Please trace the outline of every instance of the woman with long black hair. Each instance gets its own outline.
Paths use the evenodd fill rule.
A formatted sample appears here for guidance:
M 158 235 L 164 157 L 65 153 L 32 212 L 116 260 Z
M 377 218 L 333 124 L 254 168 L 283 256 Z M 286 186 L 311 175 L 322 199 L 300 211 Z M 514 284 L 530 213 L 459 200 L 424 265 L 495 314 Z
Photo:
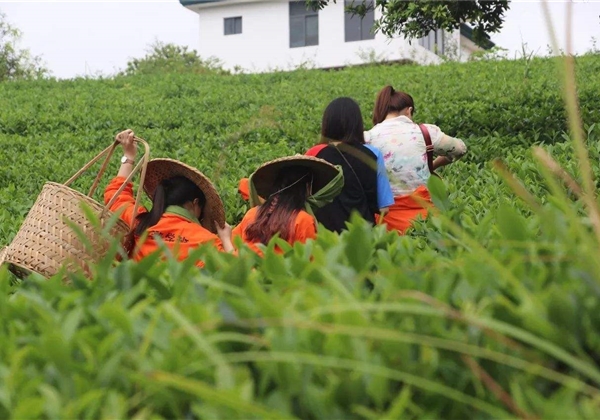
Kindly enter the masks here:
M 140 206 L 137 216 L 133 214 L 135 201 L 132 184 L 127 185 L 109 209 L 114 212 L 120 212 L 120 218 L 129 225 L 134 221 L 134 226 L 130 234 L 135 244 L 133 259 L 139 260 L 160 250 L 159 240 L 163 242 L 175 255 L 178 260 L 186 259 L 190 251 L 203 244 L 212 243 L 218 250 L 230 252 L 234 250 L 231 240 L 231 228 L 226 224 L 222 201 L 209 179 L 196 169 L 177 161 L 169 159 L 154 159 L 149 162 L 143 187 L 152 200 L 152 207 L 149 211 Z M 124 153 L 117 176 L 107 186 L 104 196 L 105 203 L 109 202 L 120 188 L 133 169 L 137 152 L 133 130 L 125 130 L 115 137 L 121 143 Z M 197 261 L 195 265 L 203 266 L 202 261 Z
M 332 164 L 342 166 L 345 182 L 341 193 L 329 204 L 315 211 L 315 215 L 318 221 L 331 231 L 340 232 L 346 228 L 346 222 L 350 220 L 351 214 L 356 213 L 369 222 L 375 225 L 377 215 L 386 211 L 387 207 L 394 203 L 389 181 L 387 177 L 381 153 L 377 148 L 365 145 L 363 120 L 359 105 L 352 98 L 342 97 L 332 101 L 324 111 L 321 130 L 321 144 L 313 147 L 307 151 L 307 155 L 321 158 Z
M 311 206 L 324 189 L 330 189 L 329 195 L 334 196 L 341 188 L 342 178 L 338 169 L 323 160 L 306 156 L 298 155 L 278 159 L 265 163 L 254 172 L 249 179 L 249 197 L 254 204 L 259 204 L 248 211 L 241 222 L 233 231 L 233 236 L 239 236 L 255 251 L 261 255 L 259 244 L 265 245 L 276 235 L 291 244 L 295 242 L 305 242 L 316 237 L 317 229 Z M 337 185 L 333 185 L 336 179 L 340 180 Z

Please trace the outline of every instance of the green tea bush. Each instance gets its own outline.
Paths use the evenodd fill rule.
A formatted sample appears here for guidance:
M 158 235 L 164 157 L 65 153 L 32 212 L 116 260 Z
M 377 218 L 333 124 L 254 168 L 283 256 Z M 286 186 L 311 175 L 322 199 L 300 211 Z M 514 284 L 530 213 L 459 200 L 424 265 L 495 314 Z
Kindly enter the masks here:
M 358 98 L 367 121 L 375 94 L 386 82 L 415 96 L 418 120 L 439 124 L 445 132 L 462 137 L 470 145 L 467 157 L 442 171 L 444 184 L 433 178 L 429 184 L 440 215 L 419 223 L 405 238 L 355 220 L 341 236 L 322 231 L 316 241 L 291 247 L 281 243 L 287 254 L 275 254 L 273 242 L 262 259 L 243 247 L 237 257 L 201 247 L 195 255 L 207 263 L 201 271 L 188 262 L 149 258 L 140 263 L 104 261 L 94 267 L 93 280 L 73 272 L 46 281 L 35 276 L 15 285 L 4 268 L 0 275 L 0 418 L 475 418 L 600 418 L 600 321 L 597 309 L 600 297 L 600 215 L 579 201 L 577 185 L 563 186 L 534 156 L 531 145 L 539 145 L 578 180 L 582 175 L 567 128 L 553 59 L 536 59 L 531 61 L 450 63 L 437 67 L 369 67 L 332 72 L 312 71 L 237 76 L 187 75 L 133 76 L 104 80 L 45 81 L 0 84 L 0 244 L 8 243 L 46 180 L 64 181 L 112 140 L 117 130 L 128 126 L 150 142 L 153 156 L 175 157 L 200 168 L 215 181 L 224 199 L 230 224 L 240 220 L 246 206 L 236 194 L 237 180 L 271 158 L 303 151 L 317 141 L 322 110 L 337 95 Z M 597 55 L 576 58 L 579 97 L 590 155 L 598 156 Z M 76 185 L 82 188 L 95 175 L 91 172 Z M 503 168 L 516 175 L 517 182 L 503 174 Z
M 203 247 L 196 254 L 207 262 L 202 271 L 190 264 L 150 259 L 138 264 L 130 262 L 115 266 L 108 260 L 97 266 L 93 281 L 73 273 L 69 277 L 71 286 L 62 286 L 60 276 L 50 280 L 32 278 L 11 290 L 5 270 L 0 275 L 0 314 L 5 321 L 0 328 L 0 416 L 16 418 L 156 418 L 506 418 L 512 416 L 550 418 L 597 418 L 600 377 L 598 362 L 600 320 L 597 311 L 600 275 L 597 242 L 590 241 L 588 231 L 558 206 L 549 204 L 528 221 L 505 204 L 491 215 L 492 238 L 486 247 L 455 230 L 447 219 L 435 219 L 444 235 L 432 231 L 428 237 L 400 237 L 356 220 L 345 234 L 322 233 L 316 242 L 292 247 L 284 257 L 268 249 L 263 260 L 243 248 L 238 258 Z M 439 250 L 425 244 L 430 240 Z
M 416 101 L 416 120 L 438 124 L 445 132 L 465 139 L 470 149 L 468 156 L 445 177 L 452 189 L 464 185 L 464 179 L 473 175 L 462 166 L 474 164 L 483 169 L 490 160 L 521 150 L 524 156 L 529 145 L 562 143 L 566 129 L 565 117 L 553 58 L 529 60 L 467 63 L 449 63 L 435 67 L 401 66 L 378 66 L 326 72 L 317 70 L 255 75 L 186 75 L 172 74 L 119 77 L 108 80 L 33 81 L 0 84 L 0 163 L 0 244 L 8 243 L 46 180 L 64 181 L 93 156 L 109 144 L 118 130 L 130 127 L 150 142 L 153 155 L 181 159 L 199 168 L 214 180 L 224 198 L 229 222 L 233 224 L 240 220 L 246 208 L 236 193 L 237 181 L 267 160 L 292 153 L 301 153 L 317 142 L 322 112 L 330 100 L 337 96 L 352 96 L 361 103 L 367 127 L 376 92 L 388 82 L 411 93 Z M 578 90 L 584 123 L 591 125 L 598 121 L 600 109 L 597 78 L 600 62 L 599 56 L 577 57 Z

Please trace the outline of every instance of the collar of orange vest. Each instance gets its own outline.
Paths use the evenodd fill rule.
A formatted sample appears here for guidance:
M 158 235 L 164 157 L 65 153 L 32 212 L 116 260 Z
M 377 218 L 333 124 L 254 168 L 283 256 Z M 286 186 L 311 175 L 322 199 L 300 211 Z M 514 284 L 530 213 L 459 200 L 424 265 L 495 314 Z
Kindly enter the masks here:
M 174 205 L 168 206 L 165 211 L 165 215 L 167 213 L 176 215 L 181 217 L 191 222 L 195 223 L 200 224 L 200 221 L 193 214 L 183 207 Z

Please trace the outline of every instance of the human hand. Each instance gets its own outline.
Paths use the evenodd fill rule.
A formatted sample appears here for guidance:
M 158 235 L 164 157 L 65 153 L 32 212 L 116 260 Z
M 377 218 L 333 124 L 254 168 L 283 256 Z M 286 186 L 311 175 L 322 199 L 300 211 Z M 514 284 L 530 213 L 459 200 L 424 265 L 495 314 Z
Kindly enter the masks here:
M 217 231 L 217 234 L 221 240 L 221 241 L 230 240 L 231 240 L 232 233 L 232 229 L 230 225 L 226 223 L 225 223 L 224 227 L 220 227 L 217 222 L 215 222 L 215 226 Z
M 232 230 L 231 226 L 226 223 L 222 229 L 215 221 L 215 225 L 217 232 L 217 234 L 222 243 L 225 252 L 234 252 L 235 249 L 232 242 Z
M 137 145 L 134 140 L 134 132 L 130 129 L 126 129 L 116 135 L 115 140 L 119 142 L 123 148 L 124 154 L 127 158 L 134 160 L 136 156 L 137 152 Z
M 452 162 L 448 157 L 444 156 L 437 156 L 433 162 L 433 169 L 435 170 L 441 167 L 446 166 L 452 163 Z

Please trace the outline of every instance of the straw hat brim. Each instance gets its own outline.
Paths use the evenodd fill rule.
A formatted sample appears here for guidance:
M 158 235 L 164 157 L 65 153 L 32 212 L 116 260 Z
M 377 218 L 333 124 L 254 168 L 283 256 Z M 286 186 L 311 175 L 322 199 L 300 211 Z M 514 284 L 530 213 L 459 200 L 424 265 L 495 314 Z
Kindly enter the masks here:
M 216 234 L 215 222 L 222 227 L 225 225 L 225 215 L 223 203 L 216 189 L 209 178 L 196 169 L 179 161 L 171 159 L 161 158 L 159 159 L 152 159 L 148 164 L 144 186 L 144 190 L 148 196 L 152 199 L 157 187 L 163 180 L 171 178 L 175 176 L 183 176 L 187 178 L 200 188 L 204 194 L 206 199 L 206 203 L 203 211 L 202 226 Z
M 339 173 L 338 169 L 330 163 L 322 159 L 310 156 L 297 154 L 299 155 L 290 156 L 276 159 L 263 164 L 256 170 L 252 176 L 252 181 L 257 193 L 260 197 L 267 198 L 276 191 L 275 186 L 275 181 L 280 174 L 280 172 L 286 168 L 300 166 L 310 169 L 313 175 L 312 191 L 314 195 L 332 181 Z

